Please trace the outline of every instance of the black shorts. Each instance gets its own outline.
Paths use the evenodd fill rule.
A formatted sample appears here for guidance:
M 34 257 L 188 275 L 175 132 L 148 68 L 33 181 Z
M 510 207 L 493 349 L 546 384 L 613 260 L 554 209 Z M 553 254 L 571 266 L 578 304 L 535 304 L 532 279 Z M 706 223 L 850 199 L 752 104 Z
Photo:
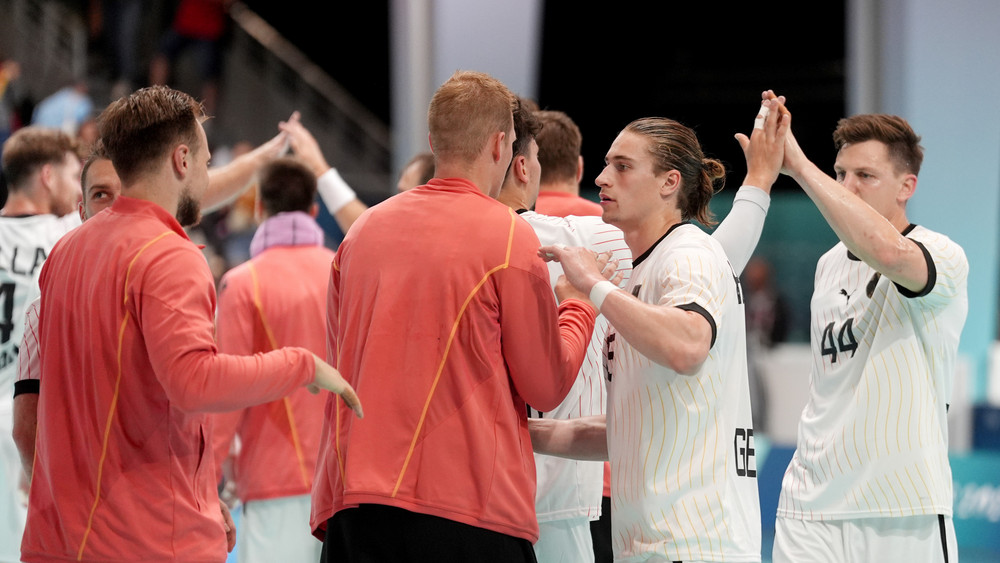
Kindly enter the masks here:
M 338 563 L 449 562 L 504 563 L 536 563 L 532 545 L 528 540 L 434 516 L 418 513 L 395 507 L 373 504 L 364 504 L 354 508 L 340 511 L 328 520 L 321 562 Z

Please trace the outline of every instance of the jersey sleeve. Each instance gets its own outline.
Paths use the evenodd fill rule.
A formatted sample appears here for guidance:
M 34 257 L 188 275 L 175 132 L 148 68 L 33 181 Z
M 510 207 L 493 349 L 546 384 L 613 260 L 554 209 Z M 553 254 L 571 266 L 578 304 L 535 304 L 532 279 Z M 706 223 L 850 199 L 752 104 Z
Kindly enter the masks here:
M 701 241 L 689 241 L 675 248 L 665 256 L 660 266 L 657 280 L 665 290 L 659 301 L 659 305 L 676 307 L 701 314 L 708 321 L 712 328 L 712 346 L 718 331 L 718 323 L 722 316 L 724 294 L 718 289 L 729 283 L 735 283 L 735 275 L 728 264 L 721 263 L 705 239 Z
M 315 371 L 312 354 L 302 348 L 284 348 L 264 354 L 237 356 L 219 353 L 214 340 L 215 295 L 210 272 L 202 255 L 193 245 L 164 243 L 168 248 L 160 249 L 142 261 L 134 283 L 126 290 L 127 310 L 140 322 L 146 352 L 153 370 L 170 400 L 184 411 L 224 412 L 277 399 L 312 381 Z
M 915 305 L 928 309 L 939 308 L 949 303 L 955 298 L 965 294 L 969 268 L 968 261 L 963 249 L 957 244 L 944 235 L 924 230 L 918 233 L 913 233 L 908 237 L 918 244 L 927 262 L 928 282 L 924 289 L 918 292 L 913 292 L 901 286 L 896 286 L 903 296 L 911 298 Z
M 770 202 L 769 194 L 758 188 L 751 186 L 742 186 L 737 193 L 729 213 L 712 234 L 722 247 L 736 274 L 740 275 L 751 257 L 759 241 Z
M 15 383 L 14 395 L 25 393 L 38 393 L 40 376 L 40 354 L 38 338 L 40 298 L 36 298 L 28 306 L 25 313 L 24 329 L 18 355 L 17 377 Z
M 567 299 L 557 307 L 543 265 L 539 259 L 538 271 L 527 271 L 512 267 L 498 275 L 498 291 L 501 305 L 500 318 L 502 339 L 501 346 L 511 379 L 519 395 L 532 407 L 543 412 L 555 408 L 569 391 L 585 358 L 587 348 L 593 331 L 596 314 L 592 307 L 579 300 Z

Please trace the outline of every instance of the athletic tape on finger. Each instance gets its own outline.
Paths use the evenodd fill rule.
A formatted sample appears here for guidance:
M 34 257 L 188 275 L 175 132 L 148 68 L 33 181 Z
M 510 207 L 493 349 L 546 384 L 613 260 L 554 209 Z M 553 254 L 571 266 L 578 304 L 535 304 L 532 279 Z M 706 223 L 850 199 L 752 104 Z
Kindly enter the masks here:
M 754 129 L 764 129 L 764 121 L 768 114 L 769 110 L 767 106 L 761 105 L 758 116 L 755 120 L 754 125 Z

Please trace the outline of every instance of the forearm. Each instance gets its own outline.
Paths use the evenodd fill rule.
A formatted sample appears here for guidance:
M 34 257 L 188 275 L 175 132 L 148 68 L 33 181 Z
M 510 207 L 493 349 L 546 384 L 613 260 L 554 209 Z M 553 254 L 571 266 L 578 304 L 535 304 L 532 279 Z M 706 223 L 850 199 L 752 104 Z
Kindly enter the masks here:
M 315 367 L 314 356 L 303 348 L 283 348 L 272 352 L 250 356 L 231 356 L 208 351 L 189 352 L 173 361 L 165 362 L 157 374 L 170 400 L 180 409 L 191 412 L 226 412 L 279 399 L 299 388 L 312 382 L 315 378 Z
M 873 208 L 810 162 L 806 162 L 793 173 L 793 177 L 814 203 L 838 237 L 855 256 L 895 282 L 914 291 L 920 290 L 926 283 L 927 273 L 926 260 L 916 244 L 904 237 L 898 228 Z
M 606 419 L 604 415 L 565 420 L 545 419 L 529 419 L 528 426 L 533 448 L 536 453 L 574 459 L 600 461 L 608 461 Z
M 614 290 L 604 299 L 601 310 L 620 337 L 627 341 L 634 349 L 654 362 L 682 374 L 689 375 L 695 373 L 707 357 L 711 343 L 711 326 L 702 315 L 676 307 L 647 304 L 621 290 Z
M 327 168 L 324 172 L 318 175 L 317 182 L 317 191 L 327 209 L 337 222 L 342 232 L 346 234 L 355 221 L 368 207 L 359 200 L 353 190 L 334 168 Z
M 263 155 L 255 152 L 250 152 L 235 158 L 228 164 L 209 170 L 209 185 L 202 199 L 202 207 L 205 212 L 213 211 L 225 205 L 233 200 L 249 186 L 254 174 L 264 159 Z
M 17 448 L 25 474 L 30 482 L 32 473 L 35 450 L 35 442 L 37 423 L 37 408 L 39 396 L 37 393 L 22 393 L 14 396 L 13 407 L 13 438 Z

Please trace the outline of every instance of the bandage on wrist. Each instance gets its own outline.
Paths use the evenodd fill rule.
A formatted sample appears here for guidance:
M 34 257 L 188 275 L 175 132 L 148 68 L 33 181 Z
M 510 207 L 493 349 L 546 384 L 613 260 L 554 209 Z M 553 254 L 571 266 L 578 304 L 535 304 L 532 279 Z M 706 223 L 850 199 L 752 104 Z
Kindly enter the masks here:
M 336 212 L 349 203 L 357 198 L 356 194 L 352 188 L 344 181 L 335 168 L 331 168 L 317 179 L 318 193 L 331 214 Z
M 616 290 L 617 286 L 613 283 L 607 280 L 603 280 L 594 285 L 591 290 L 589 296 L 590 300 L 599 311 L 607 295 Z

